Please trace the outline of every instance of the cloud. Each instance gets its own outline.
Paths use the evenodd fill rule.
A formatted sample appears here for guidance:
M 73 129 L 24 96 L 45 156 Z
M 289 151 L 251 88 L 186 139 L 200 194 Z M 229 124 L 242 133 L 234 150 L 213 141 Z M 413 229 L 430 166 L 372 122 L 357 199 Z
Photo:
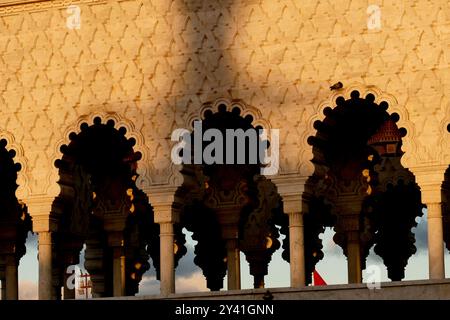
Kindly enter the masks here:
M 417 226 L 411 230 L 414 233 L 416 242 L 415 243 L 417 250 L 416 254 L 420 254 L 428 250 L 428 244 L 427 217 L 427 212 L 425 208 L 424 212 L 424 216 L 416 218 Z M 332 228 L 326 228 L 325 232 L 319 236 L 322 238 L 323 251 L 326 256 L 342 256 L 343 254 L 342 248 L 335 244 L 333 240 L 333 237 L 335 233 Z
M 19 299 L 22 300 L 37 300 L 38 298 L 38 285 L 36 282 L 28 280 L 22 280 L 24 281 L 19 281 Z
M 38 243 L 38 235 L 36 233 L 28 232 L 27 239 L 26 238 L 26 243 L 27 249 L 30 248 L 36 248 L 37 251 Z
M 194 263 L 194 257 L 195 259 L 194 250 L 194 246 L 190 243 L 186 242 L 187 251 L 186 255 L 181 258 L 178 265 L 176 269 L 176 275 L 179 276 L 183 277 L 187 277 L 199 271 L 201 269 L 196 265 Z
M 323 249 L 321 250 L 323 251 L 325 256 L 343 257 L 343 251 L 341 247 L 334 242 L 333 237 L 335 233 L 335 232 L 332 228 L 326 227 L 324 233 L 319 236 L 322 240 Z
M 181 277 L 177 279 L 176 284 L 176 290 L 178 293 L 189 292 L 195 292 L 206 291 L 210 290 L 206 287 L 206 281 L 203 275 L 200 271 L 198 271 L 186 277 Z
M 159 294 L 160 290 L 160 283 L 156 278 L 154 275 L 150 276 L 146 275 L 144 275 L 140 282 L 139 287 L 139 291 L 137 295 L 155 295 Z
M 193 274 L 199 272 L 200 268 L 193 262 L 195 257 L 194 252 L 194 246 L 196 242 L 192 244 L 192 240 L 187 239 L 186 245 L 187 249 L 187 253 L 179 260 L 178 265 L 176 269 L 176 277 L 188 277 Z M 155 269 L 151 261 L 152 266 L 143 276 L 155 276 Z
M 187 276 L 180 276 L 176 278 L 176 292 L 178 293 L 195 292 L 208 291 L 205 279 L 201 272 L 198 271 Z M 155 276 L 144 276 L 141 281 L 139 287 L 139 293 L 136 295 L 158 295 L 160 292 L 160 281 L 156 280 Z
M 192 233 L 184 229 L 183 231 L 186 236 L 186 243 L 187 253 L 179 261 L 176 270 L 176 293 L 191 292 L 208 291 L 206 284 L 206 280 L 203 275 L 201 269 L 193 263 L 195 257 L 194 248 L 197 243 L 197 241 L 192 240 Z M 160 282 L 156 278 L 154 266 L 144 274 L 139 286 L 139 291 L 138 295 L 158 295 L 160 292 Z
M 415 245 L 417 249 L 417 253 L 419 253 L 428 250 L 428 245 L 427 218 L 427 212 L 425 209 L 424 214 L 422 217 L 415 219 L 418 223 L 417 227 L 412 229 L 412 231 L 415 235 L 416 242 Z

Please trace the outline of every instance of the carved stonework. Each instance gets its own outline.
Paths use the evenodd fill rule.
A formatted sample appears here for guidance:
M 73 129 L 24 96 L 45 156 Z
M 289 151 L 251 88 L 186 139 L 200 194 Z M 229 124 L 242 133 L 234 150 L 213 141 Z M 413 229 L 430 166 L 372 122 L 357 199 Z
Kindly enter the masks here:
M 245 253 L 248 262 L 250 266 L 250 273 L 255 279 L 254 283 L 255 288 L 264 287 L 264 278 L 268 273 L 268 265 L 274 252 L 280 248 L 280 242 L 278 241 L 279 233 L 275 225 L 276 219 L 274 215 L 276 214 L 275 210 L 279 207 L 281 199 L 277 192 L 276 188 L 271 181 L 261 176 L 255 177 L 257 190 L 258 202 L 258 206 L 249 212 L 246 219 L 241 219 L 241 239 L 239 245 L 240 250 Z
M 110 296 L 113 292 L 112 266 L 114 259 L 120 259 L 119 252 L 125 259 L 125 285 L 125 295 L 134 295 L 137 291 L 142 276 L 150 267 L 148 260 L 151 255 L 158 275 L 160 270 L 159 261 L 159 228 L 154 222 L 153 210 L 148 201 L 148 197 L 135 185 L 138 178 L 137 163 L 141 158 L 141 154 L 132 150 L 137 140 L 125 137 L 126 127 L 115 128 L 115 123 L 111 118 L 104 124 L 101 118 L 95 117 L 91 126 L 84 122 L 80 126 L 80 133 L 69 133 L 70 144 L 61 146 L 63 157 L 54 164 L 60 169 L 60 178 L 61 194 L 54 200 L 53 213 L 58 223 L 58 229 L 55 235 L 54 275 L 56 288 L 63 285 L 63 274 L 70 264 L 78 263 L 78 256 L 84 244 L 86 244 L 86 267 L 93 279 L 94 296 Z M 181 230 L 175 229 L 176 239 L 179 248 L 178 259 L 184 254 L 184 239 L 181 235 Z

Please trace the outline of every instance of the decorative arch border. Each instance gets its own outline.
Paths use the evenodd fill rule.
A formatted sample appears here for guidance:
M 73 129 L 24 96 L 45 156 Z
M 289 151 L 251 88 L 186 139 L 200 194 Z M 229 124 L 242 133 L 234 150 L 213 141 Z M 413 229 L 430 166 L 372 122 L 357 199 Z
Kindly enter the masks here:
M 268 130 L 272 128 L 270 122 L 263 117 L 261 112 L 255 107 L 249 105 L 240 99 L 235 99 L 219 98 L 211 102 L 207 102 L 203 104 L 201 108 L 189 114 L 184 124 L 185 128 L 189 130 L 194 130 L 193 122 L 199 120 L 201 121 L 205 119 L 204 115 L 206 110 L 210 110 L 214 113 L 218 112 L 221 105 L 225 105 L 227 111 L 231 112 L 235 108 L 240 108 L 240 116 L 245 117 L 249 115 L 253 117 L 252 125 L 256 126 L 260 126 L 264 129 Z M 184 179 L 181 173 L 181 165 L 172 164 L 171 169 L 171 173 L 169 179 L 169 185 L 177 187 L 181 186 L 184 181 Z M 268 138 L 270 142 L 270 134 Z
M 187 119 L 186 126 L 189 130 L 193 130 L 193 121 L 198 120 L 204 120 L 205 111 L 210 110 L 214 113 L 219 112 L 219 105 L 226 105 L 226 111 L 230 112 L 236 107 L 241 110 L 241 116 L 244 117 L 248 115 L 252 115 L 253 119 L 252 123 L 255 127 L 259 125 L 265 129 L 271 129 L 271 125 L 267 120 L 263 118 L 261 112 L 256 108 L 247 104 L 243 101 L 239 99 L 235 99 L 231 100 L 226 98 L 220 98 L 212 102 L 208 102 L 204 103 L 200 109 L 190 114 Z
M 148 149 L 145 144 L 145 140 L 143 134 L 138 130 L 136 128 L 132 122 L 125 118 L 114 112 L 99 112 L 101 111 L 81 116 L 74 122 L 67 127 L 63 134 L 63 138 L 58 141 L 55 146 L 52 157 L 52 166 L 53 170 L 49 181 L 58 181 L 59 172 L 54 165 L 55 161 L 61 158 L 62 154 L 60 150 L 61 146 L 70 142 L 69 135 L 73 132 L 78 133 L 82 132 L 80 128 L 81 124 L 86 123 L 90 126 L 94 123 L 94 119 L 98 117 L 101 119 L 102 123 L 106 123 L 109 119 L 114 121 L 114 128 L 118 129 L 123 126 L 126 130 L 126 139 L 133 138 L 137 141 L 134 147 L 133 146 L 134 151 L 142 153 L 142 158 L 138 161 L 145 164 L 149 163 L 148 158 L 149 156 Z M 145 189 L 149 184 L 149 179 L 147 173 L 147 165 L 142 166 L 138 166 L 137 170 L 138 178 L 136 182 L 136 186 L 141 189 Z M 57 196 L 60 190 L 58 183 L 50 186 L 49 189 L 52 195 Z
M 448 163 L 446 164 L 450 164 L 450 99 L 448 99 L 445 112 L 445 116 L 440 124 L 441 136 L 440 142 L 439 143 L 442 147 L 442 153 L 441 151 L 442 158 L 441 160 L 443 164 Z
M 414 142 L 415 133 L 414 124 L 410 121 L 407 109 L 403 106 L 399 105 L 397 100 L 393 95 L 386 93 L 379 88 L 373 85 L 368 85 L 360 83 L 355 83 L 333 93 L 325 100 L 319 103 L 316 112 L 307 122 L 307 128 L 303 137 L 302 140 L 303 147 L 309 158 L 303 160 L 308 160 L 312 165 L 308 167 L 311 175 L 314 171 L 314 167 L 310 160 L 313 158 L 313 147 L 308 144 L 307 140 L 309 136 L 315 136 L 317 131 L 314 127 L 314 123 L 318 120 L 322 121 L 326 118 L 323 112 L 326 107 L 330 107 L 334 109 L 336 106 L 336 99 L 343 96 L 345 100 L 351 99 L 351 93 L 354 91 L 359 91 L 361 98 L 365 98 L 368 94 L 372 94 L 375 98 L 374 103 L 379 104 L 384 101 L 388 103 L 388 107 L 387 112 L 390 114 L 396 113 L 399 115 L 398 128 L 406 128 L 406 136 L 402 138 L 402 149 L 404 153 L 401 160 L 403 166 L 407 168 L 413 165 L 417 147 Z
M 16 197 L 20 200 L 27 198 L 31 193 L 29 182 L 29 170 L 28 161 L 25 155 L 24 149 L 15 139 L 13 134 L 7 131 L 0 131 L 0 139 L 4 139 L 7 141 L 6 150 L 15 150 L 16 154 L 13 159 L 15 163 L 19 163 L 22 169 L 17 172 L 17 178 L 16 182 L 18 186 L 16 193 Z

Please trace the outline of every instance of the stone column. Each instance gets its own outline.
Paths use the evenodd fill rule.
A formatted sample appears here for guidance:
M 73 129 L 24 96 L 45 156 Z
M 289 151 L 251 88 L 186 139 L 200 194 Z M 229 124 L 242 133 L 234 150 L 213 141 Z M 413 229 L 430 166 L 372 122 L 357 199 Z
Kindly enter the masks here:
M 289 234 L 290 256 L 290 267 L 291 287 L 295 288 L 305 286 L 305 266 L 304 243 L 304 233 L 303 214 L 300 212 L 290 212 L 289 215 Z
M 346 251 L 347 259 L 348 283 L 361 283 L 362 281 L 361 249 L 360 226 L 360 216 L 359 214 L 361 206 L 361 201 L 358 200 L 358 196 L 342 196 L 337 206 L 341 210 L 339 214 L 336 229 L 335 227 L 336 233 L 334 237 L 335 242 L 341 246 Z
M 121 225 L 121 219 L 118 219 L 113 223 L 110 222 L 108 236 L 108 247 L 112 249 L 113 256 L 111 261 L 113 269 L 112 279 L 113 295 L 115 297 L 120 297 L 126 295 L 126 267 L 124 242 L 123 231 L 117 231 L 119 230 L 123 230 L 124 226 Z
M 361 247 L 359 233 L 358 231 L 350 231 L 346 233 L 347 239 L 347 249 L 348 271 L 348 283 L 362 283 L 362 277 L 361 254 Z
M 225 241 L 227 253 L 227 290 L 240 290 L 241 286 L 240 263 L 239 234 L 239 220 L 241 207 L 232 205 L 222 206 L 218 205 L 215 209 L 216 216 L 221 227 L 221 231 L 222 237 Z
M 52 275 L 53 269 L 52 252 L 53 248 L 52 235 L 53 232 L 57 231 L 58 220 L 57 219 L 52 212 L 52 204 L 59 191 L 59 188 L 55 188 L 55 194 L 51 195 L 51 194 L 41 197 L 31 197 L 23 200 L 27 204 L 29 213 L 31 214 L 33 221 L 33 232 L 38 233 L 38 248 L 39 270 L 39 285 L 38 294 L 40 300 L 48 300 L 55 299 Z
M 178 207 L 180 207 L 179 200 L 176 201 L 175 196 L 177 188 L 172 186 L 164 188 L 160 187 L 147 192 L 150 202 L 153 207 L 154 215 L 154 222 L 160 224 L 160 291 L 162 296 L 166 296 L 172 293 L 175 293 L 175 267 L 174 244 L 174 224 L 179 222 L 180 216 Z
M 160 270 L 161 292 L 162 295 L 167 295 L 171 293 L 175 293 L 175 278 L 174 255 L 174 233 L 173 224 L 169 222 L 164 223 L 160 223 Z
M 348 283 L 362 283 L 362 263 L 361 248 L 362 244 L 361 237 L 361 211 L 362 205 L 365 195 L 355 192 L 357 193 L 339 194 L 335 203 L 336 213 L 338 217 L 335 229 L 336 233 L 333 240 L 346 251 L 347 261 Z
M 39 300 L 48 300 L 52 299 L 52 293 L 53 289 L 52 280 L 52 232 L 39 232 L 38 256 L 39 260 Z
M 296 288 L 305 286 L 305 277 L 306 273 L 305 266 L 304 241 L 304 229 L 303 216 L 308 210 L 308 202 L 309 192 L 306 183 L 309 177 L 313 173 L 314 167 L 308 168 L 312 171 L 302 176 L 295 174 L 278 175 L 270 179 L 277 185 L 278 194 L 282 197 L 284 213 L 289 215 L 290 267 L 291 287 Z
M 227 257 L 227 268 L 228 290 L 240 290 L 241 288 L 240 260 L 240 251 L 238 245 L 238 241 L 237 237 L 232 239 L 226 239 Z
M 428 215 L 428 239 L 429 261 L 429 279 L 445 279 L 444 258 L 443 226 L 442 218 L 442 214 L 441 203 L 427 203 Z
M 442 220 L 442 190 L 442 184 L 445 178 L 445 172 L 448 168 L 448 164 L 446 165 L 441 165 L 411 168 L 411 171 L 415 174 L 417 183 L 421 189 L 422 201 L 427 207 L 428 213 L 428 242 L 429 264 L 429 279 L 445 279 L 444 256 L 443 221 Z
M 5 270 L 5 281 L 6 279 L 5 290 L 6 300 L 18 300 L 18 268 L 16 258 L 14 254 L 11 254 L 6 257 Z
M 126 294 L 125 285 L 126 287 L 126 274 L 125 257 L 124 248 L 121 246 L 114 246 L 113 249 L 113 296 L 118 297 L 125 296 Z

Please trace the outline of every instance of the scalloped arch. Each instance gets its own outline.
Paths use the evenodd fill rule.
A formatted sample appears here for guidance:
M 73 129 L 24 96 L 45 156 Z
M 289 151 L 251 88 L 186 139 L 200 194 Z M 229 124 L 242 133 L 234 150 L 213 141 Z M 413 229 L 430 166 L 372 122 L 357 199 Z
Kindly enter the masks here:
M 144 137 L 141 132 L 137 130 L 132 122 L 116 113 L 104 112 L 98 112 L 87 115 L 80 116 L 77 120 L 67 127 L 63 134 L 63 138 L 56 143 L 52 157 L 52 165 L 56 160 L 61 158 L 61 154 L 60 149 L 62 145 L 66 144 L 70 141 L 69 136 L 71 132 L 79 133 L 81 124 L 86 122 L 89 126 L 93 124 L 95 118 L 99 117 L 104 124 L 109 120 L 113 120 L 115 129 L 116 128 L 124 127 L 127 131 L 125 135 L 128 139 L 133 138 L 137 141 L 133 148 L 135 151 L 139 151 L 142 155 L 140 162 L 144 164 L 148 164 L 148 148 L 145 146 Z M 138 166 L 137 172 L 139 176 L 136 182 L 137 187 L 144 190 L 150 183 L 147 174 L 147 165 L 140 166 Z M 57 196 L 60 190 L 58 184 L 56 183 L 49 187 L 49 190 L 52 195 Z M 50 181 L 57 181 L 59 173 L 56 169 L 52 171 Z
M 236 107 L 241 110 L 241 116 L 244 117 L 248 115 L 252 115 L 253 119 L 252 123 L 255 127 L 259 125 L 266 129 L 271 129 L 271 125 L 267 120 L 263 118 L 261 112 L 256 108 L 252 106 L 247 105 L 246 103 L 239 99 L 232 100 L 224 98 L 220 98 L 212 102 L 204 103 L 200 109 L 190 114 L 187 119 L 186 126 L 189 130 L 193 130 L 193 121 L 198 120 L 204 120 L 204 114 L 206 110 L 210 110 L 214 113 L 218 112 L 219 106 L 221 105 L 225 105 L 227 111 L 231 111 Z
M 243 101 L 239 99 L 234 99 L 220 98 L 215 100 L 212 102 L 207 102 L 203 104 L 201 108 L 190 114 L 186 119 L 185 128 L 189 130 L 193 130 L 193 122 L 196 120 L 204 120 L 204 114 L 206 110 L 210 110 L 214 113 L 218 112 L 220 105 L 225 105 L 227 111 L 232 111 L 232 109 L 236 107 L 241 110 L 241 116 L 244 117 L 250 114 L 253 118 L 252 124 L 256 127 L 258 125 L 267 130 L 271 129 L 271 125 L 269 121 L 263 118 L 261 112 L 256 108 L 247 104 Z M 178 187 L 182 185 L 184 179 L 180 171 L 182 167 L 179 165 L 172 164 L 171 169 L 171 173 L 169 179 L 169 184 L 172 186 Z M 270 139 L 270 134 L 268 138 Z
M 17 181 L 18 187 L 16 191 L 16 197 L 21 200 L 27 198 L 31 193 L 29 182 L 29 169 L 27 159 L 24 154 L 24 150 L 20 144 L 16 142 L 13 134 L 7 131 L 0 131 L 0 139 L 5 139 L 7 142 L 6 149 L 11 150 L 11 149 L 15 150 L 16 154 L 14 158 L 14 162 L 21 164 L 21 170 L 17 174 Z
M 351 92 L 356 91 L 360 92 L 360 97 L 365 98 L 368 94 L 372 94 L 375 98 L 374 102 L 378 104 L 383 101 L 387 102 L 389 107 L 386 111 L 390 114 L 397 113 L 400 119 L 397 123 L 400 129 L 402 127 L 408 130 L 406 136 L 402 138 L 402 148 L 404 154 L 401 160 L 403 166 L 407 168 L 413 165 L 417 148 L 413 138 L 415 135 L 413 123 L 410 121 L 408 112 L 406 108 L 398 104 L 398 102 L 394 96 L 384 92 L 375 86 L 356 83 L 345 87 L 345 89 L 337 91 L 330 95 L 329 98 L 319 103 L 317 110 L 314 115 L 308 120 L 307 127 L 305 134 L 302 140 L 304 150 L 307 150 L 306 154 L 309 162 L 313 157 L 313 147 L 308 145 L 307 140 L 309 136 L 315 136 L 316 132 L 314 128 L 314 122 L 318 120 L 323 121 L 325 117 L 323 112 L 326 107 L 334 108 L 336 105 L 336 99 L 343 96 L 346 100 L 350 98 Z

